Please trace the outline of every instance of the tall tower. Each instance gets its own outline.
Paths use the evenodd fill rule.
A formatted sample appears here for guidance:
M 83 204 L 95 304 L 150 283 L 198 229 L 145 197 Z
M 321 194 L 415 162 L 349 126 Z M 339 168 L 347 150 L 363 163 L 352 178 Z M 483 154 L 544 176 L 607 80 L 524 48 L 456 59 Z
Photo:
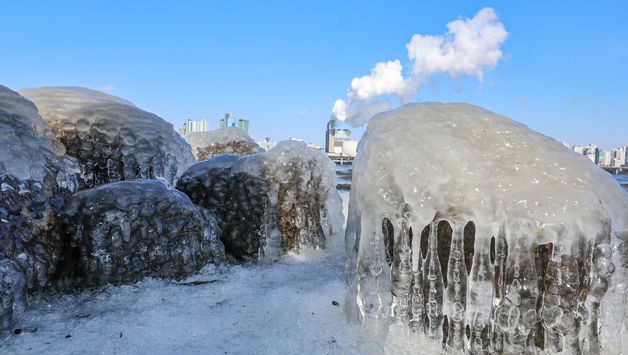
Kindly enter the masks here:
M 335 139 L 335 127 L 336 121 L 332 119 L 328 121 L 327 126 L 326 132 L 325 147 L 325 152 L 328 153 L 333 153 L 334 151 Z

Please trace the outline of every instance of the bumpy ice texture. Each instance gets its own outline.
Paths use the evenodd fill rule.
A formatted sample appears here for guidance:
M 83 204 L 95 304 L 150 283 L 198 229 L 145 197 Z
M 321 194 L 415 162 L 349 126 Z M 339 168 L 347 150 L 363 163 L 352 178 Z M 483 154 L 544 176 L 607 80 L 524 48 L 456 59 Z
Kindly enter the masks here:
M 346 271 L 350 299 L 355 306 L 348 308 L 371 330 L 388 335 L 388 344 L 405 343 L 434 351 L 463 349 L 472 354 L 538 352 L 619 353 L 625 332 L 626 270 L 628 229 L 628 195 L 609 175 L 585 158 L 567 150 L 562 144 L 507 118 L 471 105 L 431 103 L 408 105 L 394 111 L 377 115 L 371 120 L 361 141 L 354 168 L 346 241 L 349 254 Z
M 244 156 L 261 152 L 264 150 L 256 144 L 255 141 L 250 138 L 246 132 L 238 128 L 228 127 L 206 132 L 199 132 L 188 134 L 184 136 L 185 140 L 191 145 L 193 153 L 199 162 L 213 157 L 220 154 L 232 154 Z
M 221 230 L 220 238 L 224 244 L 227 252 L 238 259 L 257 258 L 261 250 L 264 237 L 271 225 L 274 220 L 273 213 L 268 195 L 269 186 L 265 178 L 259 177 L 246 172 L 232 170 L 233 166 L 241 157 L 229 154 L 222 154 L 194 165 L 181 176 L 177 183 L 177 188 L 187 194 L 191 200 L 207 209 L 219 218 Z
M 65 146 L 68 154 L 78 159 L 83 179 L 83 189 L 111 182 L 140 178 L 158 179 L 173 184 L 176 177 L 195 162 L 189 146 L 174 130 L 172 125 L 155 115 L 140 109 L 125 100 L 93 90 L 73 87 L 52 87 L 23 90 L 21 93 L 34 102 L 45 120 L 50 126 L 54 134 Z
M 299 142 L 282 142 L 268 152 L 240 158 L 233 155 L 221 155 L 197 164 L 184 173 L 179 180 L 177 188 L 185 192 L 196 203 L 217 214 L 221 221 L 221 239 L 229 253 L 239 259 L 272 259 L 285 252 L 298 250 L 303 247 L 325 247 L 325 239 L 342 231 L 343 220 L 340 199 L 335 188 L 335 175 L 334 164 L 321 152 Z
M 59 285 L 63 288 L 97 286 L 109 283 L 114 284 L 133 283 L 147 276 L 171 279 L 181 279 L 199 270 L 209 262 L 218 263 L 224 259 L 224 249 L 218 238 L 218 229 L 215 219 L 205 210 L 193 204 L 187 196 L 159 181 L 139 179 L 131 181 L 124 181 L 107 184 L 75 194 L 64 211 L 64 229 L 69 236 L 64 246 L 60 268 Z
M 72 173 L 72 161 L 63 157 L 63 146 L 53 138 L 46 124 L 38 114 L 34 104 L 4 86 L 0 86 L 0 295 L 0 330 L 5 330 L 11 326 L 14 300 L 24 290 L 29 292 L 41 289 L 48 285 L 51 277 L 55 273 L 61 247 L 62 236 L 57 217 L 67 195 L 77 185 Z

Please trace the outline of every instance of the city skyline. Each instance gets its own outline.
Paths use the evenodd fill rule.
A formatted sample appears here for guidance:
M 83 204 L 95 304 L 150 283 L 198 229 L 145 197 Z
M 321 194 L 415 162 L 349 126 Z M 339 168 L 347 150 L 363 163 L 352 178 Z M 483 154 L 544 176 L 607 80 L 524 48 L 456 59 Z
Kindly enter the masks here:
M 324 124 L 329 120 L 334 100 L 345 96 L 349 80 L 369 73 L 374 63 L 396 59 L 407 66 L 405 46 L 414 34 L 439 36 L 447 31 L 446 24 L 459 18 L 471 18 L 483 7 L 492 7 L 509 35 L 501 48 L 504 57 L 491 72 L 487 72 L 482 79 L 460 77 L 456 81 L 442 74 L 433 77 L 412 100 L 421 101 L 467 102 L 513 118 L 546 135 L 574 144 L 594 142 L 608 150 L 623 145 L 628 108 L 628 93 L 623 88 L 628 76 L 623 64 L 628 60 L 628 51 L 623 44 L 628 31 L 623 20 L 628 4 L 619 1 L 563 3 L 532 2 L 507 4 L 494 1 L 472 3 L 460 1 L 444 4 L 397 2 L 388 4 L 349 2 L 326 2 L 308 5 L 276 3 L 261 4 L 251 3 L 190 4 L 183 6 L 138 1 L 131 3 L 47 3 L 32 6 L 27 2 L 12 2 L 5 5 L 5 11 L 16 15 L 7 17 L 4 25 L 21 31 L 5 31 L 0 37 L 12 54 L 1 59 L 0 73 L 4 84 L 13 89 L 32 87 L 71 85 L 98 89 L 129 100 L 141 108 L 159 115 L 179 128 L 187 117 L 218 117 L 228 110 L 234 110 L 257 122 L 249 134 L 258 141 L 269 135 L 278 141 L 297 134 L 308 141 L 324 145 Z M 352 129 L 354 139 L 360 139 L 362 129 Z M 226 25 L 235 21 L 246 22 L 247 27 Z

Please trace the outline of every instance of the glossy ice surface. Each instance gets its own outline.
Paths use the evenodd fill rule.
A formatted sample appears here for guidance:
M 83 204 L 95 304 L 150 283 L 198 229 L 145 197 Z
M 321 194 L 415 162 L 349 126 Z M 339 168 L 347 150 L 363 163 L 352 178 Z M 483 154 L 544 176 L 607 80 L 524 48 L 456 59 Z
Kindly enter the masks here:
M 628 221 L 628 195 L 611 176 L 585 158 L 571 152 L 560 143 L 507 118 L 475 106 L 460 104 L 427 103 L 407 105 L 397 110 L 375 115 L 361 141 L 354 167 L 346 240 L 348 249 L 347 282 L 356 307 L 349 312 L 378 334 L 387 334 L 392 344 L 415 344 L 434 349 L 466 350 L 472 353 L 514 353 L 539 351 L 600 353 L 605 349 L 618 354 L 623 340 L 625 290 L 627 281 L 625 264 Z

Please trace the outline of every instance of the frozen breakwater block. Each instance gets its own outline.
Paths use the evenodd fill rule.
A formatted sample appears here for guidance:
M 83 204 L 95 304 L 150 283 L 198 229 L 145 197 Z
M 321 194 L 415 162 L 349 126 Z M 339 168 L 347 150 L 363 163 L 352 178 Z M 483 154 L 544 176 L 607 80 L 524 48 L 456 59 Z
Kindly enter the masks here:
M 60 228 L 60 222 L 57 216 L 70 192 L 76 187 L 76 181 L 72 172 L 72 161 L 63 156 L 64 148 L 52 135 L 47 125 L 39 115 L 33 103 L 11 90 L 0 85 L 0 298 L 0 331 L 10 328 L 12 322 L 13 306 L 19 295 L 40 290 L 49 285 L 52 277 L 55 273 L 62 246 L 62 234 Z
M 59 286 L 65 287 L 86 287 L 107 284 L 122 284 L 135 282 L 145 277 L 155 277 L 169 279 L 181 279 L 195 273 L 208 263 L 221 263 L 224 259 L 224 248 L 218 239 L 218 228 L 212 215 L 192 203 L 186 195 L 159 181 L 138 179 L 111 183 L 76 193 L 64 211 L 64 230 L 67 234 L 60 266 Z
M 285 141 L 279 144 L 268 152 L 260 153 L 245 157 L 230 155 L 220 155 L 197 164 L 186 171 L 178 181 L 177 188 L 186 193 L 194 202 L 216 214 L 222 231 L 221 237 L 227 252 L 239 259 L 275 258 L 283 252 L 296 251 L 304 247 L 324 248 L 326 239 L 341 232 L 343 219 L 340 199 L 335 188 L 335 165 L 323 153 L 302 143 Z
M 77 159 L 83 179 L 82 188 L 88 188 L 111 182 L 141 178 L 161 180 L 172 185 L 176 177 L 195 162 L 190 147 L 174 130 L 171 124 L 154 114 L 141 110 L 126 100 L 89 89 L 74 87 L 50 87 L 22 90 L 22 94 L 34 102 L 43 118 L 50 126 L 54 134 L 65 146 L 67 154 Z
M 365 328 L 382 335 L 389 347 L 400 343 L 433 351 L 465 351 L 472 354 L 558 353 L 619 354 L 626 345 L 625 311 L 628 257 L 628 194 L 605 172 L 556 141 L 507 118 L 472 105 L 427 103 L 410 105 L 373 116 L 362 139 L 354 166 L 346 239 L 348 254 L 346 273 L 350 299 L 354 305 L 347 311 L 365 324 Z
M 202 161 L 221 154 L 232 154 L 240 156 L 245 156 L 265 151 L 250 137 L 245 131 L 238 128 L 231 127 L 228 127 L 206 132 L 197 132 L 184 135 L 184 139 L 191 145 L 193 153 L 197 160 Z

